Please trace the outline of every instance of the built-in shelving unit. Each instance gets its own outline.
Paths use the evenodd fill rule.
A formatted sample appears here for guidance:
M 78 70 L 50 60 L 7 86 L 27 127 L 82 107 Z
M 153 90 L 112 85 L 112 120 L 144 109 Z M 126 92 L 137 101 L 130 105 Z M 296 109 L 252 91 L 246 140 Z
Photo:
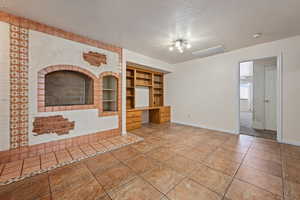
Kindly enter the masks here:
M 128 64 L 127 63 L 126 78 L 126 100 L 127 109 L 131 109 L 135 108 L 135 88 L 138 86 L 149 87 L 150 91 L 149 98 L 150 106 L 163 106 L 164 104 L 164 74 L 160 72 L 146 69 Z
M 136 107 L 135 106 L 135 102 L 134 100 L 135 94 L 135 78 L 136 70 L 134 69 L 127 69 L 126 72 L 126 105 L 127 109 Z

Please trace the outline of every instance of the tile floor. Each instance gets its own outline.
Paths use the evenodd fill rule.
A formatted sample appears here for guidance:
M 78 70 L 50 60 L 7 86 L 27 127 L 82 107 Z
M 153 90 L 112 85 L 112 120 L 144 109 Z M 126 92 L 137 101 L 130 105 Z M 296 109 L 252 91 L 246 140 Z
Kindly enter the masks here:
M 66 165 L 77 162 L 81 160 L 123 147 L 127 145 L 135 143 L 143 140 L 143 138 L 133 134 L 129 134 L 125 136 L 119 136 L 97 141 L 93 141 L 93 143 L 88 143 L 81 145 L 77 147 L 72 147 L 57 151 L 39 155 L 37 156 L 11 162 L 0 165 L 0 186 L 21 180 L 32 176 L 38 174 L 43 173 L 52 169 Z M 129 153 L 128 156 L 132 156 Z
M 110 152 L 98 155 L 73 164 L 64 166 L 36 176 L 14 183 L 0 187 L 0 199 L 7 200 L 13 199 L 32 200 L 58 200 L 62 199 L 83 200 L 195 200 L 283 200 L 295 200 L 300 199 L 300 147 L 280 144 L 274 141 L 243 135 L 239 136 L 203 129 L 174 124 L 154 125 L 150 124 L 132 132 L 137 135 L 144 137 L 144 141 Z
M 252 113 L 250 112 L 240 112 L 240 133 L 246 135 L 262 138 L 276 140 L 277 136 L 277 132 L 276 131 L 266 130 L 261 130 L 253 129 L 252 126 Z

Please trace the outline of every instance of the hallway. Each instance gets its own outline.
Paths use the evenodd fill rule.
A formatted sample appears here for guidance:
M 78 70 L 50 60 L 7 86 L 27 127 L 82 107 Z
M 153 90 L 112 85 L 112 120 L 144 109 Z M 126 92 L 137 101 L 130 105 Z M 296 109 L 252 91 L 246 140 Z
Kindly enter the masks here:
M 261 130 L 253 129 L 252 126 L 252 112 L 240 112 L 240 133 L 246 135 L 268 139 L 276 140 L 277 136 L 277 135 L 276 131 Z

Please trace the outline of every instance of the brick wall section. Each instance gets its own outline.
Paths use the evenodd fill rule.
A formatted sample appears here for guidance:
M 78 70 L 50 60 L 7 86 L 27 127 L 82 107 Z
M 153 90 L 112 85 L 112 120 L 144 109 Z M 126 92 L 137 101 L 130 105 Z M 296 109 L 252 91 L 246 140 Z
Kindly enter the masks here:
M 35 121 L 33 123 L 33 128 L 34 126 L 33 132 L 38 134 L 36 135 L 39 135 L 52 133 L 56 133 L 58 135 L 68 134 L 70 130 L 73 130 L 75 126 L 75 122 L 73 121 L 74 122 L 67 121 L 69 120 L 65 118 L 64 119 L 62 115 L 55 115 L 57 116 L 39 117 L 35 117 Z
M 85 44 L 117 53 L 119 56 L 120 67 L 122 63 L 122 48 L 91 39 L 69 32 L 24 18 L 12 15 L 2 11 L 0 11 L 0 21 L 5 22 L 11 25 L 15 31 L 11 31 L 11 33 L 15 32 L 23 34 L 18 36 L 23 42 L 17 45 L 11 44 L 11 57 L 17 56 L 18 65 L 11 64 L 11 117 L 10 134 L 11 138 L 10 145 L 11 150 L 0 152 L 0 162 L 5 162 L 36 155 L 45 152 L 50 152 L 53 150 L 62 149 L 68 146 L 98 139 L 119 135 L 121 130 L 121 94 L 119 91 L 119 112 L 118 110 L 119 118 L 119 128 L 111 130 L 69 139 L 46 143 L 38 145 L 28 146 L 28 84 L 25 77 L 17 80 L 12 77 L 24 77 L 28 76 L 28 43 L 24 42 L 24 41 L 28 41 L 28 30 L 33 30 L 80 43 Z M 46 108 L 40 103 L 41 112 L 58 111 L 61 109 L 66 110 L 71 109 L 71 107 L 63 108 Z M 72 109 L 91 109 L 98 108 L 94 105 L 101 105 L 96 100 L 94 104 L 84 108 L 83 105 L 72 107 Z M 11 34 L 11 42 L 12 38 L 16 36 L 16 34 Z M 12 98 L 15 94 L 17 98 Z M 121 77 L 119 80 L 121 86 Z M 27 38 L 23 36 L 26 35 L 27 33 Z M 27 44 L 27 47 L 22 45 Z M 20 48 L 15 48 L 17 46 Z
M 56 65 L 52 66 L 49 66 L 43 69 L 38 72 L 38 96 L 37 100 L 38 112 L 54 112 L 59 111 L 76 110 L 97 109 L 99 106 L 100 101 L 99 100 L 99 89 L 100 87 L 99 80 L 97 77 L 87 70 L 79 67 L 78 66 L 68 65 Z M 77 72 L 82 73 L 88 76 L 93 79 L 94 95 L 94 101 L 93 105 L 82 105 L 60 106 L 45 106 L 45 78 L 46 74 L 57 71 L 61 71 L 62 70 L 74 71 Z

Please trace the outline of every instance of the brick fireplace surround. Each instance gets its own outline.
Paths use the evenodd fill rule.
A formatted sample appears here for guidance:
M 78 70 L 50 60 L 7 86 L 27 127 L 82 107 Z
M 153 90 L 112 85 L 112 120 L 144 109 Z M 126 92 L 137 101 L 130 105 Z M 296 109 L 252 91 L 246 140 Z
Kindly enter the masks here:
M 66 110 L 91 109 L 99 109 L 99 116 L 118 115 L 118 128 L 86 135 L 50 142 L 34 145 L 29 145 L 28 138 L 28 126 L 29 120 L 28 103 L 28 67 L 29 63 L 28 52 L 29 41 L 28 36 L 29 30 L 33 30 L 80 43 L 106 50 L 118 54 L 120 66 L 122 62 L 122 49 L 118 47 L 94 40 L 69 32 L 20 17 L 16 16 L 0 11 L 0 21 L 8 23 L 10 26 L 10 74 L 11 75 L 10 92 L 10 150 L 0 152 L 0 164 L 36 156 L 42 154 L 77 146 L 120 135 L 121 131 L 121 76 L 118 74 L 112 74 L 118 77 L 118 98 L 118 111 L 111 113 L 101 113 L 102 108 L 95 105 L 100 105 L 101 93 L 98 97 L 94 96 L 94 105 L 86 105 L 63 107 L 58 107 L 46 108 L 44 103 L 43 96 L 43 89 L 39 88 L 38 107 L 39 112 L 46 112 Z M 40 73 L 38 86 L 42 88 L 43 76 L 46 72 L 60 68 L 74 70 L 87 74 L 89 73 L 75 66 L 51 66 Z M 101 87 L 100 81 L 102 76 L 98 77 L 93 77 L 96 85 Z M 96 94 L 100 94 L 98 90 Z

